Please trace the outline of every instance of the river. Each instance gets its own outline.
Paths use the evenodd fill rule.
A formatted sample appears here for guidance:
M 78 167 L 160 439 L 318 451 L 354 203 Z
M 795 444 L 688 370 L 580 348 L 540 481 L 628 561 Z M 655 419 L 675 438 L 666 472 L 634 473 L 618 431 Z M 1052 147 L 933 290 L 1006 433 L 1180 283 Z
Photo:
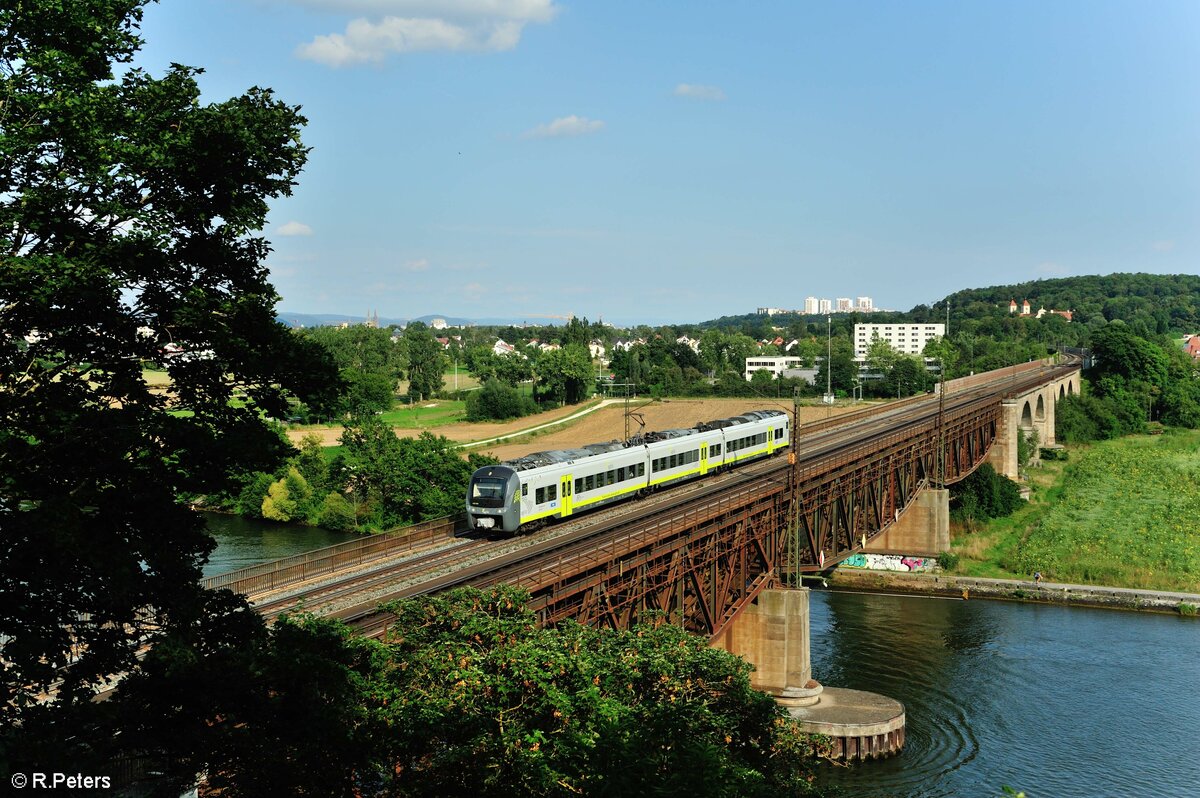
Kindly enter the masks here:
M 217 541 L 217 546 L 203 570 L 203 576 L 208 577 L 262 562 L 302 553 L 358 537 L 354 534 L 337 532 L 313 527 L 285 524 L 215 513 L 204 513 L 209 531 Z
M 815 678 L 827 685 L 873 691 L 901 700 L 907 709 L 906 747 L 896 758 L 844 767 L 823 766 L 821 780 L 847 798 L 999 798 L 1003 784 L 1025 791 L 1029 798 L 1094 798 L 1115 797 L 1198 798 L 1200 785 L 1200 619 L 1154 614 L 978 600 L 969 601 L 814 590 L 811 594 L 812 665 Z M 211 514 L 207 518 L 219 545 L 204 573 L 209 575 L 351 539 L 354 535 Z
M 811 624 L 813 676 L 824 684 L 879 692 L 904 702 L 907 713 L 906 748 L 893 759 L 822 770 L 822 783 L 841 788 L 841 795 L 910 798 L 1002 796 L 1001 784 L 1025 791 L 1029 798 L 1087 798 L 1143 796 L 1197 798 L 1200 789 L 1200 620 L 1168 615 L 975 600 L 971 601 L 813 591 Z

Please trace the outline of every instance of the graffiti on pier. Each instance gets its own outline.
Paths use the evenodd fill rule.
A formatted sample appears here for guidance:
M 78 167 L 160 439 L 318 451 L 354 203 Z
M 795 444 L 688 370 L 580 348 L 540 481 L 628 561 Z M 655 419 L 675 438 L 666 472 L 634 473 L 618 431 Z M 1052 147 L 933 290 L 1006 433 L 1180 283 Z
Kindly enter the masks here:
M 934 570 L 938 561 L 934 558 L 923 558 L 894 555 L 866 553 L 853 554 L 841 562 L 840 566 L 873 570 L 902 571 L 909 572 Z

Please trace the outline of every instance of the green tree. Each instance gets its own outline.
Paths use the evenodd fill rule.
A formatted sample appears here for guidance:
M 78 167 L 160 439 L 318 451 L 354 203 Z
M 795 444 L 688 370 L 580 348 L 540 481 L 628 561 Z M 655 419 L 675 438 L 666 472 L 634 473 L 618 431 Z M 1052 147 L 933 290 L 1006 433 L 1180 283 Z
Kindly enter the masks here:
M 319 527 L 341 531 L 351 531 L 357 528 L 357 514 L 354 506 L 346 497 L 339 493 L 331 491 L 324 498 L 318 518 Z
M 880 338 L 876 335 L 869 343 L 866 356 L 865 365 L 869 372 L 876 374 L 885 379 L 890 375 L 900 357 L 900 353 L 885 339 Z
M 389 375 L 395 382 L 406 368 L 405 352 L 399 341 L 393 340 L 389 330 L 362 325 L 355 325 L 343 328 L 328 326 L 315 327 L 304 330 L 299 333 L 321 344 L 332 356 L 340 370 L 358 373 L 375 373 Z
M 234 511 L 241 515 L 254 518 L 261 518 L 263 501 L 275 479 L 271 474 L 262 472 L 254 472 L 247 477 L 234 502 Z
M 411 401 L 422 401 L 429 398 L 442 389 L 444 381 L 445 359 L 440 345 L 434 338 L 426 325 L 421 322 L 410 322 L 405 330 L 404 335 L 409 365 L 409 397 Z
M 844 338 L 837 338 L 832 341 L 832 360 L 831 365 L 823 356 L 819 364 L 816 379 L 816 387 L 823 392 L 827 384 L 826 369 L 830 367 L 832 378 L 832 387 L 834 391 L 848 392 L 852 390 L 854 381 L 858 376 L 858 366 L 854 359 L 854 353 L 853 346 L 849 340 Z
M 304 120 L 297 110 L 259 88 L 219 103 L 201 103 L 195 69 L 173 64 L 160 79 L 129 65 L 138 49 L 143 0 L 67 3 L 56 0 L 27 0 L 0 6 L 0 249 L 0 500 L 4 542 L 0 568 L 0 638 L 5 640 L 0 726 L 7 733 L 34 710 L 31 698 L 57 681 L 57 706 L 88 701 L 96 684 L 109 674 L 137 671 L 139 651 L 186 629 L 212 607 L 199 585 L 200 566 L 213 545 L 199 518 L 178 497 L 221 492 L 232 474 L 274 470 L 287 448 L 262 419 L 286 415 L 288 391 L 314 400 L 339 382 L 328 358 L 274 321 L 277 298 L 263 263 L 270 245 L 259 235 L 271 200 L 289 194 L 307 153 L 298 136 Z M 145 384 L 141 363 L 161 361 L 168 344 L 187 352 L 165 361 L 177 403 L 191 415 L 168 413 L 168 398 Z
M 559 402 L 570 404 L 578 403 L 584 399 L 594 376 L 592 363 L 586 347 L 578 344 L 572 344 L 561 348 L 542 353 L 534 365 L 542 395 Z
M 468 421 L 506 420 L 523 416 L 537 412 L 537 407 L 530 397 L 522 395 L 516 388 L 498 379 L 489 379 L 483 383 L 480 389 L 469 393 L 466 400 L 466 416 Z
M 285 522 L 305 519 L 310 509 L 313 493 L 308 483 L 295 466 L 289 467 L 284 477 L 273 483 L 268 490 L 268 494 L 263 500 L 261 511 L 262 517 L 271 520 Z
M 477 468 L 496 461 L 473 453 L 464 461 L 456 444 L 446 438 L 426 432 L 415 438 L 399 439 L 391 428 L 375 417 L 365 417 L 346 427 L 341 438 L 343 448 L 338 467 L 355 499 L 370 509 L 374 525 L 384 529 L 455 513 L 461 508 L 470 476 Z
M 391 410 L 395 402 L 396 380 L 387 373 L 375 372 L 355 372 L 347 370 L 341 373 L 348 388 L 342 401 L 341 409 L 344 414 L 354 415 L 368 413 L 379 413 Z
M 486 593 L 470 589 L 390 605 L 397 617 L 390 640 L 381 647 L 363 702 L 380 734 L 378 754 L 387 772 L 403 774 L 396 786 L 403 795 L 471 794 L 477 796 L 703 794 L 742 795 L 811 794 L 811 745 L 767 695 L 749 688 L 748 664 L 669 624 L 639 627 L 627 632 L 598 631 L 567 622 L 552 630 L 539 629 L 521 591 L 504 586 Z

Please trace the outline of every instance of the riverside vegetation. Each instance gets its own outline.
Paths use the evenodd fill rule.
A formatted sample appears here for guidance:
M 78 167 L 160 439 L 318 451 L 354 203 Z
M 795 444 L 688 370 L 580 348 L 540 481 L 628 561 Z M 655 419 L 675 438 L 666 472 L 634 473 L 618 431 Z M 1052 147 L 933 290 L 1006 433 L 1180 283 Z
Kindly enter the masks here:
M 1071 447 L 1071 460 L 1046 462 L 1030 476 L 1033 490 L 1030 504 L 1007 518 L 985 523 L 973 534 L 956 538 L 953 551 L 960 556 L 959 571 L 972 576 L 1023 578 L 1036 571 L 1054 581 L 1134 588 L 1200 592 L 1200 532 L 1194 520 L 1200 517 L 1200 431 L 1167 429 L 1162 435 L 1135 436 Z

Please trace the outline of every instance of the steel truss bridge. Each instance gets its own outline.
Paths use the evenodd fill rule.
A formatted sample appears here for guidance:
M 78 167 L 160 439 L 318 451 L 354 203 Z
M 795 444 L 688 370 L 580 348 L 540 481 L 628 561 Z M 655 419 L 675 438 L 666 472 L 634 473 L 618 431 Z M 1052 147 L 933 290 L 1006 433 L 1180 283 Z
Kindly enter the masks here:
M 626 628 L 653 612 L 713 639 L 764 589 L 799 574 L 820 572 L 858 551 L 892 527 L 923 489 L 956 483 L 986 461 L 999 436 L 1016 435 L 1017 425 L 1005 423 L 1005 405 L 1037 392 L 1057 398 L 1066 380 L 1078 385 L 1078 366 L 1034 363 L 951 382 L 944 396 L 921 396 L 804 425 L 790 453 L 626 507 L 632 510 L 584 516 L 566 525 L 570 531 L 534 537 L 519 545 L 477 540 L 452 547 L 453 555 L 426 553 L 425 543 L 453 538 L 455 519 L 440 519 L 383 540 L 360 541 L 208 580 L 211 587 L 227 587 L 248 594 L 259 610 L 271 616 L 303 599 L 308 609 L 340 617 L 366 634 L 381 634 L 392 616 L 378 609 L 381 585 L 394 584 L 386 598 L 420 595 L 463 585 L 516 584 L 531 591 L 531 607 L 547 625 L 570 619 L 597 627 Z M 367 595 L 371 600 L 354 601 L 355 590 Z

